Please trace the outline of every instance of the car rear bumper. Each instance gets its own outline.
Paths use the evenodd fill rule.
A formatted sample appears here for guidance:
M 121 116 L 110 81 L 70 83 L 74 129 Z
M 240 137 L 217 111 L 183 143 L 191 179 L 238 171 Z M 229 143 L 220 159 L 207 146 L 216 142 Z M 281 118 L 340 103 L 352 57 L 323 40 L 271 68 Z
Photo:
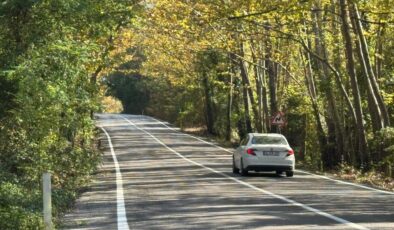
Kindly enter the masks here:
M 294 169 L 294 167 L 293 166 L 281 165 L 248 165 L 246 168 L 246 170 L 251 171 L 293 171 Z

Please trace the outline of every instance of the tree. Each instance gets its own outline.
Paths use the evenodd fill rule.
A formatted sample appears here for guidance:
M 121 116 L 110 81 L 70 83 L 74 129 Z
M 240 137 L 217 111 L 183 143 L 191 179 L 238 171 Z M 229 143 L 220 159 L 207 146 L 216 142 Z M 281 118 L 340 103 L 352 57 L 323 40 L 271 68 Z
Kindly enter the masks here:
M 394 63 L 390 49 L 394 32 L 388 23 L 393 20 L 390 4 L 374 1 L 368 2 L 339 0 L 289 1 L 285 2 L 271 1 L 224 1 L 219 3 L 212 1 L 188 1 L 154 0 L 149 7 L 145 8 L 132 31 L 136 42 L 147 57 L 139 70 L 146 77 L 144 81 L 165 82 L 158 90 L 167 96 L 169 88 L 173 91 L 170 99 L 157 96 L 146 105 L 152 115 L 164 116 L 151 105 L 166 105 L 165 119 L 174 120 L 183 126 L 205 125 L 208 132 L 235 142 L 247 132 L 282 132 L 288 135 L 296 149 L 303 149 L 306 162 L 316 159 L 313 163 L 318 168 L 330 169 L 345 164 L 366 168 L 374 166 L 369 159 L 370 152 L 377 152 L 367 146 L 379 130 L 389 125 L 394 106 L 391 98 L 393 94 L 389 84 Z M 280 129 L 270 126 L 270 116 L 281 110 L 297 121 L 290 121 L 287 127 Z M 319 155 L 312 155 L 319 149 Z

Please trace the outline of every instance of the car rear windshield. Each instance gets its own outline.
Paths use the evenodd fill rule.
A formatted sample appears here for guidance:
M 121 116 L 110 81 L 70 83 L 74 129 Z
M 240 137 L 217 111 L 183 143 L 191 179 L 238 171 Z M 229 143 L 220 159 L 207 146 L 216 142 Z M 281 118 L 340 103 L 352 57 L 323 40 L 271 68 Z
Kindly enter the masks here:
M 286 140 L 282 137 L 276 136 L 254 136 L 252 140 L 252 144 L 274 144 L 285 145 L 287 144 Z

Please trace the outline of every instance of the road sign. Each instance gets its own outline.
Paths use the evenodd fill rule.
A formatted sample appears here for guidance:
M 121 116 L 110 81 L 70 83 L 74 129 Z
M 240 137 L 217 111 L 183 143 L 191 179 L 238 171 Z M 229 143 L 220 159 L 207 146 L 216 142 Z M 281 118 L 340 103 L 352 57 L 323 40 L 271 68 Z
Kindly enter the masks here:
M 284 126 L 286 123 L 286 121 L 284 115 L 286 115 L 282 112 L 278 112 L 272 117 L 271 122 L 271 124 L 274 125 Z

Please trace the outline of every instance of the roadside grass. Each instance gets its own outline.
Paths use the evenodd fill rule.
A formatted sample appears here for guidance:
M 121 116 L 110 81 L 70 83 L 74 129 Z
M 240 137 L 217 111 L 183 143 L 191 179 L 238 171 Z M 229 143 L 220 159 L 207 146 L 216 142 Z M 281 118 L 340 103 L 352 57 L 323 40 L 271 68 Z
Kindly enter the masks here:
M 374 188 L 394 192 L 394 178 L 389 177 L 384 174 L 373 169 L 365 172 L 359 169 L 357 169 L 348 165 L 343 164 L 338 167 L 334 170 L 324 171 L 321 170 L 317 167 L 301 161 L 297 161 L 297 168 L 313 173 L 318 175 L 327 176 L 334 179 L 338 179 L 349 182 L 365 185 Z
M 361 170 L 356 169 L 353 167 L 346 165 L 341 165 L 338 171 L 336 172 L 329 172 L 331 173 L 336 177 L 338 177 L 345 180 L 368 185 L 374 187 L 374 188 L 378 188 L 390 191 L 394 191 L 394 179 L 385 175 L 385 174 L 372 169 L 366 172 L 362 172 Z

